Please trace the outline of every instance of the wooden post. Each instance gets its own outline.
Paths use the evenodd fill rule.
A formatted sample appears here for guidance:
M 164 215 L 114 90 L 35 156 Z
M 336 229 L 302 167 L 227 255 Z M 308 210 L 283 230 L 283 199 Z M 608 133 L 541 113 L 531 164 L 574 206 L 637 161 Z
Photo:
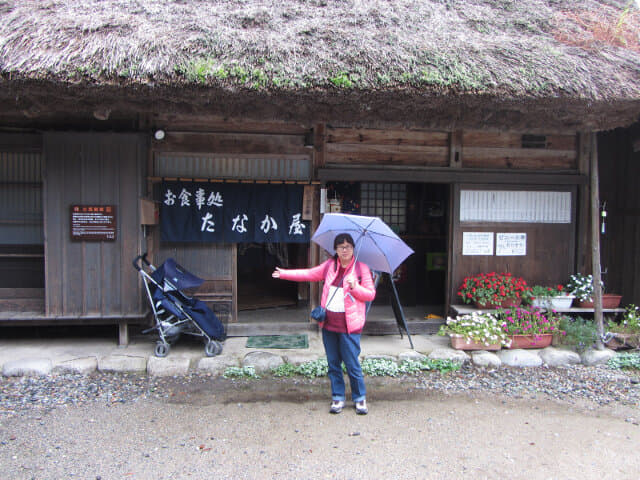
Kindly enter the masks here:
M 604 349 L 602 339 L 604 334 L 602 304 L 601 266 L 600 261 L 600 213 L 598 164 L 597 141 L 597 134 L 594 132 L 591 139 L 590 166 L 591 214 L 591 252 L 593 283 L 594 319 L 596 323 L 598 337 L 596 343 L 598 351 Z

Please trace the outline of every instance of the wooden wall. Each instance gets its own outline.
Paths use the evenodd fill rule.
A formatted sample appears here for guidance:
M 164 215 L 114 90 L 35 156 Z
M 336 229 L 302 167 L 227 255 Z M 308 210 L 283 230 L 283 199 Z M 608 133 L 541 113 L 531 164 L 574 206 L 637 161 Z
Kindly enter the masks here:
M 606 203 L 607 215 L 605 225 L 605 233 L 601 235 L 601 259 L 602 269 L 607 272 L 603 275 L 606 291 L 623 294 L 622 303 L 640 305 L 640 230 L 640 150 L 634 151 L 634 142 L 640 141 L 640 123 L 637 123 L 629 129 L 618 129 L 598 135 L 598 149 L 600 188 L 600 199 L 602 204 Z
M 459 207 L 460 185 L 454 191 L 452 248 L 450 253 L 451 263 L 451 288 L 450 293 L 451 303 L 460 303 L 457 299 L 456 292 L 464 277 L 484 272 L 510 272 L 516 276 L 523 277 L 529 285 L 545 285 L 566 284 L 570 274 L 574 273 L 575 253 L 575 207 L 576 193 L 574 188 L 572 195 L 572 223 L 526 223 L 482 222 L 460 222 Z M 463 232 L 493 232 L 495 241 L 495 233 L 526 233 L 526 256 L 497 256 L 494 251 L 494 255 L 462 255 Z M 522 190 L 521 186 L 513 185 L 508 187 L 500 187 L 501 190 Z M 482 189 L 481 185 L 464 186 L 465 189 Z M 526 190 L 543 190 L 530 187 Z M 545 191 L 553 190 L 544 186 Z
M 146 301 L 141 294 L 139 277 L 131 263 L 134 257 L 139 254 L 142 234 L 139 218 L 139 200 L 141 193 L 143 167 L 147 157 L 146 141 L 143 136 L 131 134 L 69 132 L 69 133 L 45 133 L 43 150 L 45 155 L 44 192 L 46 314 L 50 316 L 71 317 L 101 317 L 136 316 L 147 309 Z M 75 204 L 115 205 L 117 209 L 117 241 L 70 241 L 70 206 Z

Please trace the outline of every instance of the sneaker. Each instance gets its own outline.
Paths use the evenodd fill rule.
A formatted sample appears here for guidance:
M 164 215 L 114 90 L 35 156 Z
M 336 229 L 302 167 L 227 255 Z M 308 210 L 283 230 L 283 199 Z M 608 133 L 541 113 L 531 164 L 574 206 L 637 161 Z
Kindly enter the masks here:
M 363 401 L 356 402 L 355 405 L 355 409 L 357 414 L 362 415 L 366 415 L 368 412 L 367 403 L 366 405 L 366 400 L 361 400 Z
M 345 402 L 343 401 L 337 400 L 333 400 L 329 412 L 333 414 L 337 414 L 342 412 Z

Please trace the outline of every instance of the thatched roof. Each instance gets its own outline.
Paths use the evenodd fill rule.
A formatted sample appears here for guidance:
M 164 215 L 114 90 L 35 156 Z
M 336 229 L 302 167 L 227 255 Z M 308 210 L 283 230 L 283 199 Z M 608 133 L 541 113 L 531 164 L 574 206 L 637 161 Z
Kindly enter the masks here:
M 255 0 L 0 0 L 0 115 L 38 116 L 46 112 L 104 111 L 123 114 L 164 112 L 205 114 L 237 118 L 288 120 L 310 124 L 321 120 L 336 124 L 400 124 L 450 128 L 474 126 L 536 128 L 603 129 L 630 124 L 640 115 L 640 11 L 634 0 Z

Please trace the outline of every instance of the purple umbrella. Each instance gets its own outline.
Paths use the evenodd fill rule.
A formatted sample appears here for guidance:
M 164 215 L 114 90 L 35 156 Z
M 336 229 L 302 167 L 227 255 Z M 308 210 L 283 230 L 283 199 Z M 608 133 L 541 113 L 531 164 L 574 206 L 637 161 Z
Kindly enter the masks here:
M 331 254 L 335 253 L 333 243 L 336 236 L 341 233 L 347 233 L 351 235 L 355 244 L 355 255 L 356 259 L 366 264 L 373 270 L 392 274 L 399 265 L 410 255 L 415 252 L 392 231 L 390 227 L 377 217 L 335 213 L 327 213 L 323 218 L 318 228 L 311 239 Z

